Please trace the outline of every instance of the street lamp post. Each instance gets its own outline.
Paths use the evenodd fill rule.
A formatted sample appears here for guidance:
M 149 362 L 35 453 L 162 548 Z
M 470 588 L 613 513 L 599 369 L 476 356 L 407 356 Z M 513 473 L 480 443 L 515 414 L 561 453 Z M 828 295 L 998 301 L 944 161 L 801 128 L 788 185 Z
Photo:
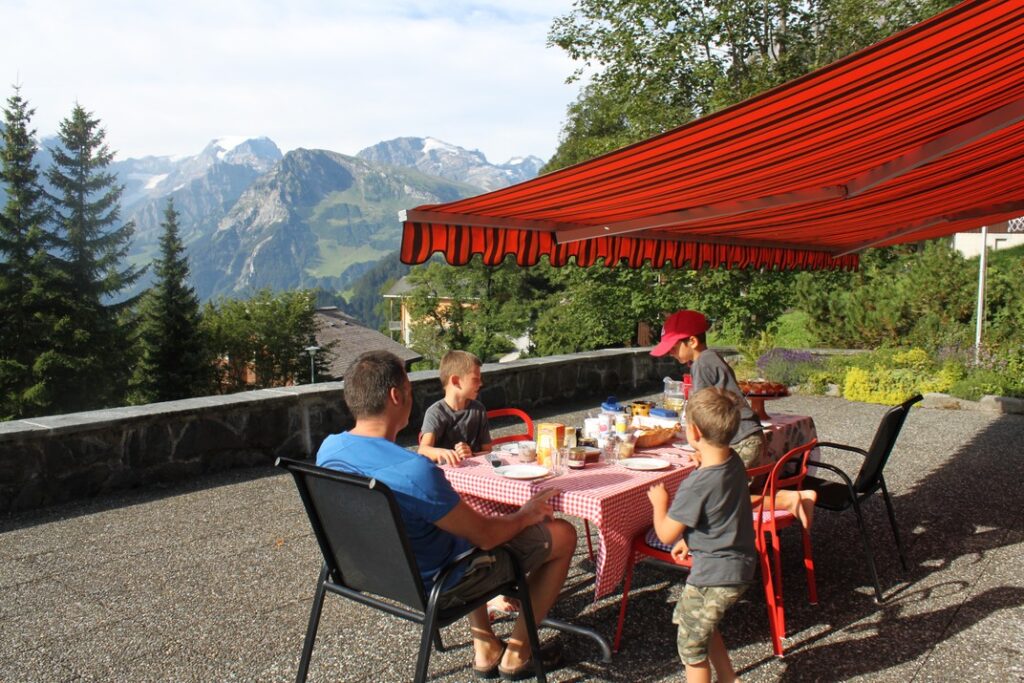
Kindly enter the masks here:
M 311 384 L 315 382 L 315 367 L 314 362 L 315 354 L 320 350 L 319 346 L 312 345 L 304 348 L 305 352 L 309 354 L 310 358 L 310 368 Z

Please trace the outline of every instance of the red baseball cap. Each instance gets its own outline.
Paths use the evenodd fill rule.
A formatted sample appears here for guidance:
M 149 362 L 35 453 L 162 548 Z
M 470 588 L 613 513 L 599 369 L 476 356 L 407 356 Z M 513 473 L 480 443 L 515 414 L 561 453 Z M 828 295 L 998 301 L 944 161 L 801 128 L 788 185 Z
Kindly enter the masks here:
M 707 319 L 703 314 L 692 310 L 681 310 L 668 317 L 662 329 L 661 341 L 651 350 L 650 354 L 657 357 L 666 355 L 680 339 L 685 339 L 706 332 L 708 328 Z

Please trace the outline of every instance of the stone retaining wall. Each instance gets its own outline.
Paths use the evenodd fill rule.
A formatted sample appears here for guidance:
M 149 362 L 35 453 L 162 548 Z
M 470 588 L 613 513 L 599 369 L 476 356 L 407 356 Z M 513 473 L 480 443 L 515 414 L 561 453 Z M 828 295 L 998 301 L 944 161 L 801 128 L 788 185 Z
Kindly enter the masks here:
M 31 509 L 118 490 L 190 478 L 207 472 L 272 463 L 277 456 L 310 457 L 326 435 L 348 428 L 353 422 L 343 403 L 343 383 L 336 382 L 209 397 L 0 423 L 0 513 Z M 680 372 L 675 360 L 651 358 L 647 349 L 616 349 L 484 365 L 481 399 L 489 408 L 516 406 L 524 409 L 582 399 L 598 399 L 617 392 L 627 393 L 659 387 L 663 376 Z M 412 444 L 424 409 L 443 395 L 435 371 L 411 373 L 416 403 L 409 427 L 399 439 Z

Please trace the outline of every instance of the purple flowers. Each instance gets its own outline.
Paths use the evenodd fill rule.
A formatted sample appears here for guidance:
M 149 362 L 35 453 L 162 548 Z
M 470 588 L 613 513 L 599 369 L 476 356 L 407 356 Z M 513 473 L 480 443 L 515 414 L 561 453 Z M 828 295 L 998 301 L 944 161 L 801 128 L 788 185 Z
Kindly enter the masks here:
M 811 373 L 821 368 L 818 356 L 808 351 L 788 349 L 772 349 L 761 356 L 757 361 L 757 366 L 762 376 L 771 381 L 793 386 L 805 382 Z

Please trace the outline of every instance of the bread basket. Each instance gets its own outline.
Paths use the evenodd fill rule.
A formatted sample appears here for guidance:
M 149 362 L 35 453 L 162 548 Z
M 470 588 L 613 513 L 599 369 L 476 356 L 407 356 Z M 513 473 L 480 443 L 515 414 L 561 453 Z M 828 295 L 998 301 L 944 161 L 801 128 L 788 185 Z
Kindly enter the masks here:
M 648 427 L 637 432 L 636 447 L 640 449 L 649 448 L 660 446 L 675 438 L 677 427 Z

